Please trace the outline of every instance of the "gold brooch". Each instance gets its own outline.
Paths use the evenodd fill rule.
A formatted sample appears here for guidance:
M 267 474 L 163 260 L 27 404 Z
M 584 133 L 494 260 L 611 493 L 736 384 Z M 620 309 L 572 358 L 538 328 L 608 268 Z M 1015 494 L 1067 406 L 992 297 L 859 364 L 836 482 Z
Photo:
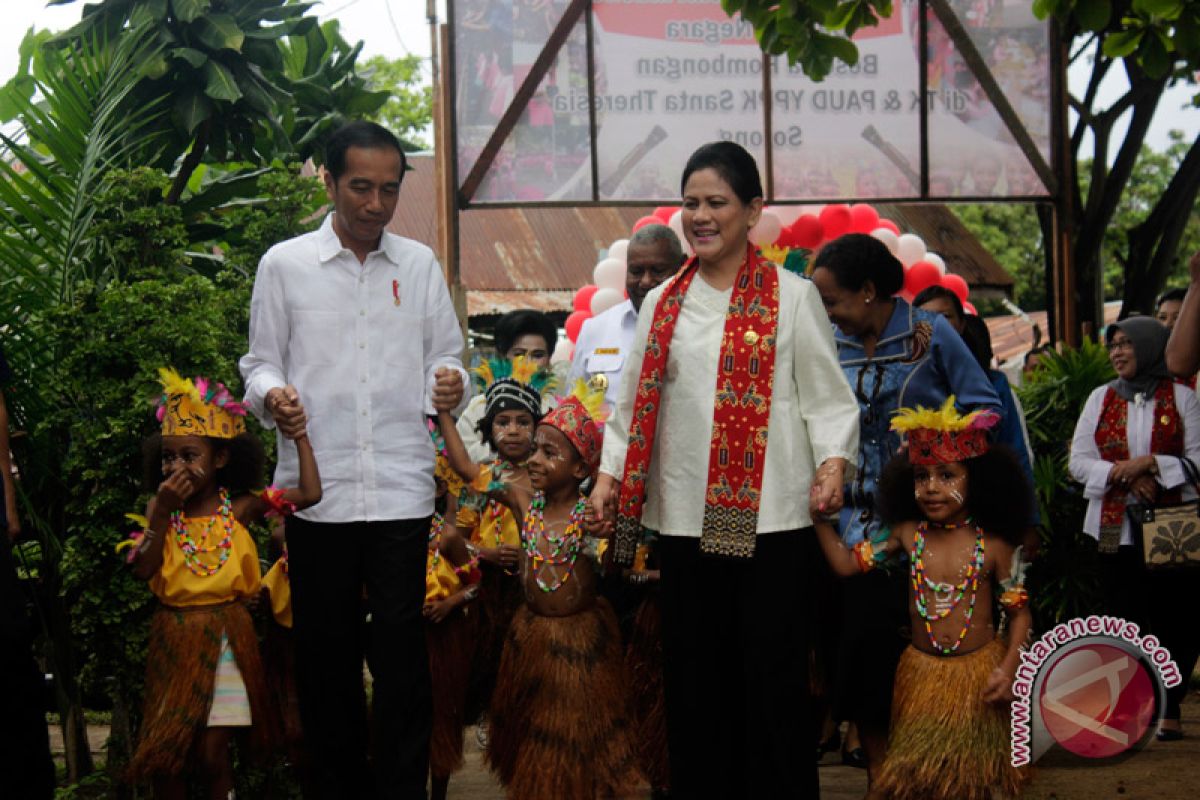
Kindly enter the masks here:
M 757 344 L 760 338 L 758 333 L 752 330 L 747 330 L 744 335 L 743 340 L 746 345 L 753 346 Z

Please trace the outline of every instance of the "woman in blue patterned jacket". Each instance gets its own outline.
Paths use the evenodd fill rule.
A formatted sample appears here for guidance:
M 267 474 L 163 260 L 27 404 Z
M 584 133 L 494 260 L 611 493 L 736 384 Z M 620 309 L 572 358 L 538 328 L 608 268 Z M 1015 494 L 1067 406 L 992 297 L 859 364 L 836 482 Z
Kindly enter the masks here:
M 839 361 L 860 405 L 860 441 L 856 474 L 844 490 L 845 502 L 837 526 L 846 544 L 886 536 L 875 505 L 876 484 L 883 468 L 902 446 L 898 434 L 890 430 L 891 416 L 901 407 L 939 408 L 949 396 L 955 396 L 960 412 L 983 408 L 1000 411 L 999 397 L 960 336 L 941 315 L 914 308 L 896 295 L 903 286 L 903 266 L 881 242 L 865 234 L 848 234 L 826 245 L 817 256 L 812 277 L 830 319 L 834 324 Z M 834 718 L 855 721 L 867 755 L 869 772 L 874 776 L 885 752 L 892 685 L 897 660 L 906 643 L 908 621 L 905 576 L 876 570 L 845 582 L 835 694 Z

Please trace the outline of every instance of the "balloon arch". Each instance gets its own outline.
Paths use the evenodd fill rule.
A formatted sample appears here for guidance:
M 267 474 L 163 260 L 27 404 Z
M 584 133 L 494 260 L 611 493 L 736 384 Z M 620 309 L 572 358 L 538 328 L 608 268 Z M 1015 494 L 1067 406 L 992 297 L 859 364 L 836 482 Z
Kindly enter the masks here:
M 968 301 L 969 286 L 961 276 L 947 272 L 944 260 L 935 253 L 928 251 L 923 240 L 914 233 L 902 233 L 894 222 L 880 217 L 870 204 L 827 204 L 818 211 L 801 213 L 791 224 L 784 224 L 778 210 L 764 207 L 761 219 L 750 231 L 750 238 L 772 260 L 782 263 L 791 250 L 800 249 L 816 252 L 826 243 L 847 233 L 866 233 L 881 241 L 903 264 L 905 273 L 903 289 L 898 296 L 910 301 L 924 289 L 937 284 L 948 289 L 959 297 L 968 313 L 975 314 L 977 309 Z M 584 321 L 609 309 L 625 299 L 626 256 L 629 240 L 621 239 L 612 243 L 593 271 L 593 282 L 578 289 L 574 295 L 573 310 L 564 323 L 567 341 L 560 341 L 552 360 L 569 360 Z M 634 223 L 632 232 L 651 224 L 666 224 L 676 233 L 689 256 L 691 251 L 683 232 L 680 208 L 663 206 Z

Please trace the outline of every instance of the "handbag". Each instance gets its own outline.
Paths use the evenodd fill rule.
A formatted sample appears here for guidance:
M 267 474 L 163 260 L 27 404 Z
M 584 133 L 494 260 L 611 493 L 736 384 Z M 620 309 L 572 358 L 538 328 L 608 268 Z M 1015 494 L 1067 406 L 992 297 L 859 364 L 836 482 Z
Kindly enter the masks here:
M 1132 537 L 1145 569 L 1152 572 L 1200 569 L 1200 499 L 1172 504 L 1129 504 L 1125 509 L 1131 524 Z M 1200 471 L 1189 458 L 1179 457 L 1189 483 L 1200 493 Z

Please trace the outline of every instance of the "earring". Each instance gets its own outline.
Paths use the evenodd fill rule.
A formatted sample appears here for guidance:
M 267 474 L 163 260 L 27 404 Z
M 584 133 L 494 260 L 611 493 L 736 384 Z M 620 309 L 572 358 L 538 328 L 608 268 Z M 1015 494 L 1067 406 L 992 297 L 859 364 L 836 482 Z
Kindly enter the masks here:
M 914 494 L 915 499 L 919 501 L 921 494 L 920 490 L 916 490 L 915 489 Z
M 872 298 L 868 297 L 869 298 L 865 298 L 864 303 L 866 304 L 870 304 L 872 300 Z

